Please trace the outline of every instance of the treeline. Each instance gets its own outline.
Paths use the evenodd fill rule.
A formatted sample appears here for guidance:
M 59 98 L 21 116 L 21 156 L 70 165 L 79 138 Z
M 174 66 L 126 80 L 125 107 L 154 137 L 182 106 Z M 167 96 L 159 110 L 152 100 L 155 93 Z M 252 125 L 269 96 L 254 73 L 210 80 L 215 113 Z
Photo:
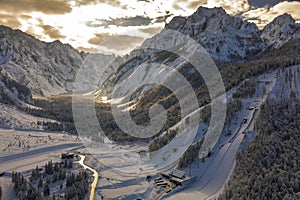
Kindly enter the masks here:
M 257 79 L 252 77 L 252 78 L 245 80 L 245 82 L 239 87 L 235 93 L 232 94 L 233 98 L 240 98 L 253 97 L 254 93 L 255 94 L 257 83 Z
M 7 104 L 16 105 L 20 102 L 15 101 L 17 100 L 12 96 L 17 92 L 17 98 L 21 101 L 23 101 L 27 103 L 30 103 L 32 99 L 32 95 L 30 90 L 25 86 L 19 83 L 12 79 L 2 72 L 2 68 L 0 65 L 0 85 L 2 85 L 2 87 L 0 87 L 0 102 Z M 9 91 L 9 92 L 7 91 L 8 89 Z
M 89 181 L 88 183 L 89 177 L 87 171 L 82 171 L 77 174 L 73 173 L 69 174 L 66 179 L 66 186 L 67 188 L 65 194 L 65 198 L 66 200 L 77 199 L 79 200 L 84 199 L 85 195 L 88 193 L 89 189 Z
M 64 96 L 62 95 L 63 96 L 51 97 L 43 99 L 33 99 L 32 104 L 39 108 L 37 108 L 20 106 L 19 109 L 31 115 L 38 117 L 54 120 L 58 122 L 44 121 L 39 121 L 38 120 L 37 125 L 42 126 L 44 130 L 55 131 L 63 131 L 74 134 L 78 134 L 76 128 L 74 124 L 72 109 L 72 97 L 69 95 Z
M 199 152 L 204 140 L 203 138 L 202 140 L 201 140 L 195 144 L 190 146 L 181 157 L 179 160 L 177 167 L 180 169 L 184 169 L 194 162 L 196 160 L 199 158 Z
M 37 200 L 52 196 L 51 199 L 54 200 L 62 200 L 60 199 L 73 200 L 77 199 L 79 200 L 84 199 L 89 190 L 89 182 L 90 176 L 86 170 L 77 172 L 71 172 L 67 173 L 66 169 L 73 169 L 73 161 L 70 159 L 66 159 L 61 163 L 52 163 L 52 161 L 47 162 L 44 167 L 44 171 L 37 166 L 33 169 L 29 178 L 30 182 L 29 183 L 21 173 L 17 172 L 12 172 L 12 181 L 14 184 L 14 189 L 19 200 L 20 199 Z M 52 190 L 57 190 L 55 188 L 58 183 L 59 189 L 57 195 L 51 193 Z M 62 197 L 61 194 L 65 194 Z
M 250 144 L 248 149 L 244 150 L 238 154 L 234 172 L 223 193 L 219 199 L 276 199 L 280 200 L 295 199 L 300 199 L 300 142 L 300 104 L 297 99 L 293 98 L 288 100 L 282 100 L 280 103 L 273 100 L 269 100 L 263 105 L 258 119 L 256 122 L 257 135 L 254 141 Z
M 23 199 L 30 200 L 41 200 L 43 199 L 39 192 L 27 182 L 23 175 L 22 176 L 20 172 L 14 172 L 13 170 L 12 175 L 12 180 L 14 187 L 15 193 L 16 191 L 17 198 L 23 200 Z
M 240 99 L 234 99 L 234 100 L 228 103 L 227 104 L 226 116 L 225 123 L 226 125 L 230 124 L 233 118 L 237 113 L 238 112 L 242 109 L 242 103 Z
M 149 152 L 153 152 L 158 150 L 165 146 L 173 139 L 174 139 L 177 133 L 177 130 L 175 130 L 169 129 L 165 134 L 155 139 L 150 143 L 149 148 Z

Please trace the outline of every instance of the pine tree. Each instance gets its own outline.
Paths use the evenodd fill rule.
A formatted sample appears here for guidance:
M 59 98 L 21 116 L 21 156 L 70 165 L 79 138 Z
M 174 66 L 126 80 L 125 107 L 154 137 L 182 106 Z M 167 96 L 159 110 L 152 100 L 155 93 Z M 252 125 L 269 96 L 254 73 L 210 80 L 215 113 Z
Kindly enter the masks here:
M 38 184 L 38 188 L 42 188 L 43 186 L 43 180 L 40 176 Z
M 47 183 L 45 183 L 43 187 L 43 193 L 45 197 L 50 195 L 50 189 Z

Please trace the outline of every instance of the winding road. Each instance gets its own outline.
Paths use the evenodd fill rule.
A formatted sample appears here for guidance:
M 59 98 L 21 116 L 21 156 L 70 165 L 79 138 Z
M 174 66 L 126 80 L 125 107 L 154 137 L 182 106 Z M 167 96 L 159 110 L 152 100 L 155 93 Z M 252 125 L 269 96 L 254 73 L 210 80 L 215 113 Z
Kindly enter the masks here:
M 94 169 L 84 164 L 84 162 L 85 156 L 83 155 L 79 155 L 81 159 L 77 162 L 85 168 L 83 169 L 85 169 L 89 170 L 93 172 L 93 175 L 94 179 L 91 185 L 91 190 L 89 200 L 94 200 L 95 189 L 97 185 L 98 179 L 98 172 Z

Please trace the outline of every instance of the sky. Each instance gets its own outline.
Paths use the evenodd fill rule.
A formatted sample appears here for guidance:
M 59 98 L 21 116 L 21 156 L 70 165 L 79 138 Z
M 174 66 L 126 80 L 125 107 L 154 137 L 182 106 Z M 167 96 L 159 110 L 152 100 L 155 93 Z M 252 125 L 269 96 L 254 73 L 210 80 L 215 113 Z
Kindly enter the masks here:
M 234 15 L 239 15 L 248 20 L 257 24 L 261 29 L 268 23 L 281 14 L 288 13 L 299 22 L 300 20 L 300 1 L 258 0 L 0 0 L 0 24 L 21 30 L 36 37 L 41 40 L 48 42 L 56 40 L 69 44 L 81 51 L 92 52 L 99 52 L 107 54 L 112 53 L 122 55 L 128 53 L 133 49 L 141 44 L 145 39 L 150 37 L 162 30 L 166 24 L 175 16 L 188 16 L 194 13 L 199 6 L 210 7 L 223 7 L 227 13 Z

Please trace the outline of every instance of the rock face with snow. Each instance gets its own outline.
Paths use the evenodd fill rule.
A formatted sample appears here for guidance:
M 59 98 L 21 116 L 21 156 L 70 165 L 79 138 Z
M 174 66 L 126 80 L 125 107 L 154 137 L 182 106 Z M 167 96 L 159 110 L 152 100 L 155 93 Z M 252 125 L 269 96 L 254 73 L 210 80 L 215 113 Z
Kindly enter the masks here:
M 29 89 L 33 95 L 42 96 L 47 96 L 65 93 L 71 91 L 73 82 L 74 82 L 78 70 L 81 66 L 84 60 L 89 54 L 77 51 L 69 45 L 56 41 L 49 43 L 43 42 L 19 30 L 14 30 L 8 27 L 0 26 L 0 58 L 1 74 L 10 79 Z M 110 56 L 99 54 L 94 54 L 93 56 L 97 57 L 99 61 L 94 67 L 94 72 L 108 61 L 115 59 L 115 56 Z M 1 91 L 7 91 L 4 84 L 0 84 Z
M 195 13 L 188 17 L 174 17 L 169 24 L 167 24 L 162 32 L 163 32 L 167 29 L 178 31 L 192 38 L 201 44 L 207 51 L 215 61 L 226 61 L 243 60 L 255 55 L 257 55 L 271 48 L 278 48 L 291 39 L 300 38 L 300 24 L 297 24 L 293 18 L 289 15 L 285 14 L 276 18 L 262 30 L 259 30 L 255 24 L 247 21 L 243 21 L 240 16 L 230 16 L 221 8 L 215 8 L 211 9 L 202 7 L 199 7 Z M 151 38 L 144 43 L 153 43 L 158 46 L 164 42 L 160 40 L 160 33 Z
M 260 31 L 255 24 L 243 20 L 239 17 L 229 15 L 221 8 L 216 8 L 212 9 L 200 7 L 194 14 L 186 18 L 175 18 L 164 28 L 175 30 L 191 37 L 201 44 L 216 61 L 228 61 L 245 59 L 248 55 L 255 55 L 265 50 L 265 44 L 261 42 Z
M 168 25 L 159 33 L 151 38 L 147 39 L 141 46 L 141 51 L 136 50 L 139 54 L 137 57 L 134 53 L 127 61 L 123 63 L 104 85 L 107 91 L 111 91 L 117 81 L 125 74 L 130 75 L 126 72 L 134 73 L 136 67 L 142 64 L 161 63 L 171 63 L 169 67 L 178 68 L 184 65 L 182 59 L 177 59 L 170 61 L 170 56 L 160 53 L 156 54 L 154 50 L 146 49 L 150 46 L 159 49 L 166 49 L 171 48 L 180 44 L 180 39 L 176 35 L 167 33 L 171 30 L 177 31 L 193 39 L 204 47 L 204 48 L 216 62 L 243 62 L 260 55 L 275 48 L 278 48 L 291 39 L 300 38 L 299 31 L 299 26 L 291 16 L 286 14 L 278 17 L 261 31 L 255 24 L 245 21 L 238 16 L 230 16 L 221 8 L 214 8 L 212 9 L 200 7 L 195 13 L 188 17 L 174 17 Z M 151 75 L 146 72 L 140 76 L 146 77 Z M 188 69 L 183 70 L 187 73 Z M 156 71 L 161 70 L 158 67 Z
M 293 18 L 289 14 L 285 14 L 275 18 L 271 23 L 265 26 L 261 35 L 261 38 L 269 45 L 275 47 L 273 48 L 277 48 L 281 46 L 285 43 L 292 39 L 300 38 L 300 24 L 297 24 Z

